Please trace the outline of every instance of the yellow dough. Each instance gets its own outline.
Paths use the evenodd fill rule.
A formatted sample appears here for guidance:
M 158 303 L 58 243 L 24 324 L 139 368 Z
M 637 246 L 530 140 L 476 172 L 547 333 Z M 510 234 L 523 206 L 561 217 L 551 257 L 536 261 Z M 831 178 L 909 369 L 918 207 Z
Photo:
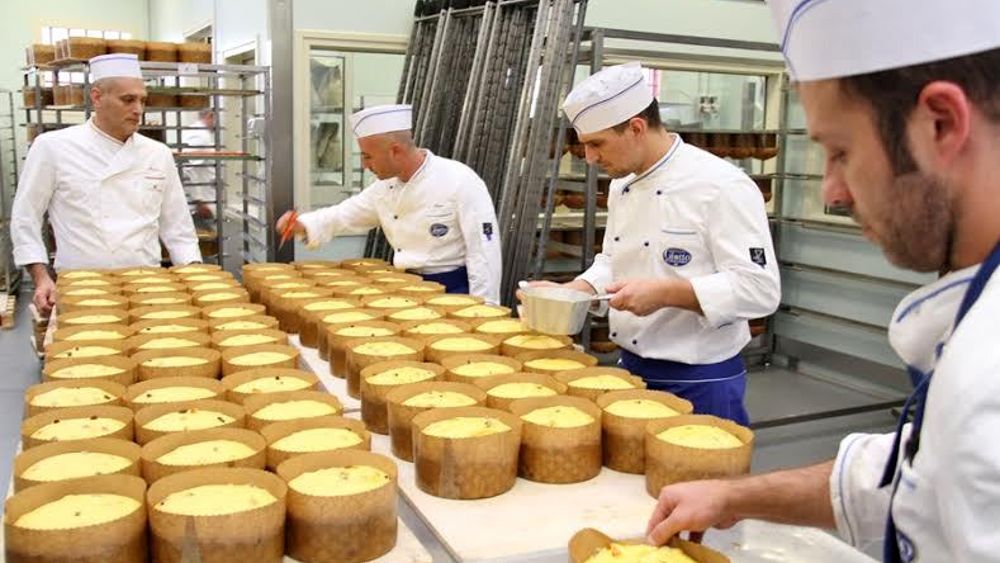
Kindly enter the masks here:
M 303 309 L 310 312 L 321 311 L 326 311 L 347 309 L 355 307 L 351 303 L 340 301 L 320 301 L 305 305 Z
M 609 547 L 602 548 L 584 562 L 587 563 L 698 563 L 678 548 L 664 547 L 657 547 L 646 545 L 627 545 L 612 543 Z
M 37 482 L 51 482 L 91 476 L 117 473 L 133 464 L 130 460 L 122 456 L 106 453 L 81 451 L 58 454 L 38 461 L 30 466 L 20 476 L 25 479 Z
M 37 395 L 31 399 L 30 404 L 39 407 L 57 408 L 95 405 L 107 403 L 112 401 L 116 398 L 105 390 L 95 387 L 61 387 Z
M 59 353 L 53 357 L 57 359 L 72 358 L 87 358 L 116 355 L 121 354 L 120 350 L 103 346 L 98 346 L 77 346 Z
M 133 269 L 127 270 L 118 274 L 120 276 L 124 277 L 128 277 L 145 276 L 150 274 L 155 270 L 145 269 L 140 268 L 138 269 Z
M 171 386 L 152 389 L 134 398 L 132 402 L 144 404 L 152 404 L 176 402 L 211 398 L 217 395 L 209 389 L 205 388 L 189 386 Z
M 285 293 L 279 297 L 285 298 L 292 299 L 299 299 L 319 297 L 320 295 L 314 292 L 302 291 L 295 292 Z
M 464 394 L 452 391 L 427 391 L 410 397 L 402 403 L 406 406 L 420 408 L 434 408 L 457 407 L 471 406 L 477 404 L 474 399 Z
M 440 322 L 429 322 L 415 326 L 409 329 L 409 332 L 416 334 L 430 335 L 447 334 L 458 334 L 464 332 L 460 327 L 446 323 Z
M 252 416 L 257 419 L 273 421 L 310 418 L 336 414 L 337 410 L 330 404 L 314 400 L 293 400 L 289 401 L 272 403 L 254 412 Z
M 522 382 L 516 382 L 514 383 L 506 383 L 498 385 L 489 390 L 488 394 L 495 397 L 507 399 L 515 399 L 553 396 L 558 393 L 554 390 L 541 384 Z
M 80 301 L 79 305 L 85 306 L 98 307 L 108 307 L 118 305 L 118 301 L 107 299 L 93 298 L 95 299 L 85 299 Z
M 482 323 L 475 329 L 479 332 L 493 334 L 505 334 L 521 332 L 527 330 L 521 321 L 513 319 L 502 319 Z
M 448 337 L 436 341 L 431 344 L 432 348 L 445 351 L 474 352 L 488 350 L 494 347 L 489 343 L 475 338 L 467 337 Z
M 484 377 L 514 373 L 515 369 L 508 365 L 496 362 L 485 361 L 483 362 L 473 362 L 451 369 L 453 373 L 466 377 Z
M 142 315 L 140 318 L 146 320 L 151 320 L 174 319 L 187 317 L 191 316 L 189 312 L 183 311 L 154 311 Z
M 267 506 L 276 502 L 276 498 L 266 489 L 252 485 L 220 484 L 222 485 L 202 485 L 167 495 L 154 508 L 165 513 L 188 516 L 215 516 L 240 513 Z
M 254 455 L 255 451 L 244 443 L 232 440 L 219 439 L 221 440 L 209 440 L 180 446 L 158 457 L 156 461 L 161 464 L 171 466 L 195 466 L 222 463 L 244 459 Z
M 174 305 L 184 303 L 185 301 L 184 299 L 177 297 L 160 297 L 158 298 L 150 298 L 142 300 L 143 305 L 149 306 L 160 305 Z
M 234 391 L 238 393 L 250 394 L 257 393 L 267 393 L 287 391 L 301 390 L 311 386 L 308 381 L 295 377 L 278 376 L 260 378 L 242 384 L 235 387 Z
M 167 413 L 148 422 L 143 427 L 151 431 L 166 432 L 174 432 L 212 428 L 222 426 L 234 422 L 234 418 L 228 415 L 214 411 L 195 409 L 185 409 L 180 411 Z
M 329 287 L 344 287 L 357 286 L 361 285 L 361 282 L 354 280 L 333 280 L 335 281 L 327 282 L 325 285 Z
M 153 277 L 141 277 L 134 279 L 129 280 L 129 283 L 138 284 L 158 284 L 171 283 L 173 280 L 170 278 L 151 276 Z
M 380 283 L 389 284 L 403 284 L 408 283 L 406 279 L 394 277 L 380 277 L 373 280 Z
M 315 428 L 297 431 L 271 443 L 273 449 L 285 452 L 301 453 L 325 451 L 346 448 L 362 443 L 362 438 L 350 430 L 342 428 Z
M 191 292 L 196 292 L 214 290 L 225 289 L 235 287 L 233 284 L 224 282 L 205 282 L 192 286 L 190 289 Z
M 574 428 L 588 425 L 594 422 L 594 418 L 588 414 L 577 408 L 569 406 L 554 406 L 534 410 L 522 416 L 521 419 L 537 425 L 555 428 Z
M 105 295 L 109 294 L 108 290 L 96 288 L 71 288 L 65 291 L 61 292 L 62 295 L 67 296 L 82 296 Z
M 616 401 L 608 405 L 604 410 L 609 413 L 619 416 L 628 418 L 645 419 L 662 418 L 676 416 L 681 414 L 663 403 L 646 399 L 630 399 Z
M 344 496 L 358 494 L 378 489 L 390 483 L 390 478 L 388 474 L 376 468 L 368 466 L 352 466 L 350 467 L 334 467 L 303 473 L 288 482 L 289 487 L 300 493 L 315 496 Z
M 407 286 L 401 289 L 412 292 L 434 292 L 438 290 L 433 287 L 421 286 Z
M 244 316 L 250 316 L 258 314 L 256 310 L 240 307 L 225 307 L 212 311 L 209 315 L 210 318 L 236 318 Z
M 476 305 L 464 308 L 454 313 L 456 316 L 470 318 L 482 318 L 503 317 L 507 316 L 508 313 L 501 309 L 486 305 Z
M 271 286 L 271 289 L 289 289 L 309 287 L 310 284 L 297 281 L 291 281 L 287 282 L 281 283 Z
M 143 362 L 142 365 L 146 367 L 158 368 L 190 367 L 207 364 L 209 361 L 203 358 L 184 356 L 168 356 L 166 357 L 152 358 Z
M 238 293 L 218 292 L 216 293 L 210 293 L 199 296 L 199 300 L 203 302 L 217 302 L 231 300 L 236 300 L 242 298 L 242 295 Z
M 126 423 L 120 420 L 104 417 L 87 417 L 85 418 L 73 418 L 57 420 L 43 426 L 32 433 L 31 437 L 38 440 L 49 441 L 66 441 L 93 438 L 109 435 L 125 427 Z
M 449 306 L 474 305 L 478 303 L 478 300 L 470 296 L 458 295 L 442 295 L 444 296 L 434 297 L 428 300 L 427 303 L 432 305 Z
M 442 317 L 441 313 L 425 307 L 416 307 L 411 309 L 405 309 L 392 314 L 390 318 L 404 321 L 413 320 L 428 320 L 437 319 Z
M 141 503 L 133 498 L 114 494 L 81 494 L 65 496 L 57 500 L 46 503 L 18 518 L 14 525 L 20 528 L 35 530 L 64 530 L 108 523 L 130 515 L 141 507 Z
M 136 292 L 139 293 L 168 293 L 178 291 L 174 288 L 169 286 L 145 286 L 137 289 Z
M 335 324 L 364 321 L 373 319 L 375 316 L 368 313 L 357 311 L 348 311 L 346 312 L 336 313 L 325 316 L 322 320 L 324 323 Z
M 58 322 L 68 324 L 108 324 L 118 322 L 121 318 L 114 315 L 102 315 L 96 314 L 94 315 L 89 315 L 81 316 L 73 319 L 63 320 L 61 318 Z
M 432 371 L 425 369 L 409 366 L 387 370 L 369 377 L 365 380 L 370 384 L 375 385 L 398 385 L 422 381 L 434 378 L 436 374 Z
M 147 350 L 171 349 L 175 348 L 194 347 L 198 346 L 198 343 L 194 341 L 181 338 L 169 337 L 152 339 L 138 346 L 138 349 Z
M 481 437 L 506 432 L 511 429 L 500 420 L 492 417 L 456 417 L 435 422 L 425 427 L 421 432 L 425 435 L 449 439 L 459 439 Z
M 275 342 L 276 338 L 272 336 L 257 334 L 249 334 L 245 335 L 239 335 L 230 337 L 225 339 L 220 342 L 220 346 L 228 347 L 237 346 L 247 346 L 271 343 Z
M 728 449 L 742 446 L 743 442 L 736 437 L 723 429 L 712 426 L 695 424 L 672 427 L 657 434 L 657 438 L 669 443 L 690 448 L 703 449 Z
M 98 364 L 81 364 L 73 366 L 69 366 L 56 371 L 51 374 L 51 378 L 60 379 L 97 378 L 114 376 L 125 372 L 125 370 L 117 367 Z M 84 353 L 72 355 L 72 357 L 89 357 Z M 102 348 L 116 354 L 117 350 Z M 99 347 L 88 347 L 91 348 L 101 348 Z M 96 356 L 100 354 L 92 354 Z
M 574 360 L 562 358 L 540 358 L 527 361 L 525 367 L 535 369 L 539 369 L 547 371 L 564 371 L 582 368 L 586 366 L 580 362 Z
M 193 282 L 210 281 L 218 279 L 226 279 L 225 276 L 216 275 L 210 274 L 199 274 L 185 277 L 184 280 L 189 282 Z M 183 274 L 189 272 L 182 271 L 177 272 Z
M 257 330 L 264 329 L 268 326 L 263 323 L 255 321 L 231 321 L 229 322 L 223 323 L 215 327 L 215 330 L 219 331 L 238 330 Z
M 375 308 L 394 308 L 415 307 L 419 305 L 417 301 L 403 297 L 384 297 L 386 298 L 377 299 L 369 303 L 369 306 Z
M 195 273 L 205 271 L 211 271 L 204 266 L 206 265 L 192 264 L 175 270 L 176 273 L 181 274 Z
M 403 344 L 395 342 L 375 342 L 362 344 L 352 349 L 355 353 L 378 356 L 393 356 L 411 354 L 416 351 L 411 348 Z
M 64 279 L 80 279 L 101 277 L 101 273 L 97 272 L 82 270 L 72 271 L 65 272 L 60 273 L 60 277 Z
M 167 334 L 189 332 L 196 332 L 198 331 L 197 327 L 173 324 L 163 324 L 165 325 L 149 326 L 144 328 L 139 331 L 142 334 Z
M 337 336 L 352 337 L 379 337 L 392 335 L 394 331 L 384 327 L 362 327 L 353 326 L 349 327 L 345 327 L 336 331 Z
M 560 340 L 544 335 L 522 334 L 508 338 L 504 342 L 507 344 L 524 348 L 541 350 L 542 349 L 559 349 L 565 346 Z
M 105 340 L 118 340 L 123 339 L 127 336 L 120 332 L 109 330 L 83 330 L 65 338 L 68 341 Z
M 75 283 L 71 284 L 75 287 L 95 287 L 112 285 L 111 281 L 100 279 L 84 279 Z
M 629 382 L 613 375 L 605 374 L 600 375 L 588 376 L 571 381 L 567 384 L 572 387 L 587 389 L 613 390 L 631 389 L 635 387 Z
M 244 366 L 259 366 L 273 364 L 288 360 L 290 356 L 286 353 L 267 351 L 262 352 L 256 352 L 235 357 L 230 360 L 231 365 Z

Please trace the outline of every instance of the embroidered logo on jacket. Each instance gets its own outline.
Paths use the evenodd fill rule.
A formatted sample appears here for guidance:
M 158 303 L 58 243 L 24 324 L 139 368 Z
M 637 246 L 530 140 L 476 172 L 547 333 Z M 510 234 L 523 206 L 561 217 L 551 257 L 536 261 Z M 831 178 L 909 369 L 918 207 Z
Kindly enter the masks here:
M 752 262 L 762 267 L 766 267 L 766 257 L 765 248 L 751 247 L 749 250 L 750 258 Z
M 688 264 L 692 260 L 692 256 L 690 252 L 684 249 L 674 247 L 670 247 L 663 251 L 663 259 L 665 263 L 671 266 L 680 267 Z
M 429 233 L 433 236 L 439 238 L 445 236 L 449 230 L 448 226 L 440 223 L 436 223 L 431 225 L 429 229 Z
M 911 563 L 917 559 L 917 551 L 915 545 L 910 538 L 900 531 L 896 532 L 901 560 L 905 563 Z
M 493 225 L 490 221 L 482 224 L 482 230 L 483 234 L 488 241 L 492 241 L 493 231 Z

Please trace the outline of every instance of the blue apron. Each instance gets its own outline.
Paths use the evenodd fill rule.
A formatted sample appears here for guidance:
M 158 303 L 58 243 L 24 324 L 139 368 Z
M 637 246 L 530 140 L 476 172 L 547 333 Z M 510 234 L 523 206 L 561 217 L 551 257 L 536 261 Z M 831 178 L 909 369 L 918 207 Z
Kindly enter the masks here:
M 418 274 L 426 281 L 437 282 L 445 286 L 447 293 L 460 294 L 469 294 L 469 286 L 467 267 L 463 266 L 453 270 L 446 272 L 434 274 Z
M 905 403 L 897 425 L 895 440 L 879 487 L 893 485 L 892 496 L 894 497 L 899 481 L 899 461 L 903 427 L 911 411 L 913 416 L 910 436 L 903 448 L 905 460 L 911 462 L 918 451 L 927 395 L 933 371 L 925 374 L 914 368 L 909 367 L 910 376 L 918 383 Z M 991 277 L 1000 265 L 1000 242 L 983 263 L 968 287 L 958 310 L 954 326 L 956 329 L 967 313 L 978 300 Z M 902 563 L 912 561 L 914 557 L 914 547 L 911 540 L 896 529 L 890 504 L 884 543 L 883 560 L 887 563 Z
M 649 389 L 666 391 L 692 402 L 696 414 L 709 414 L 728 419 L 745 426 L 749 424 L 749 417 L 743 402 L 746 386 L 746 369 L 742 359 L 739 355 L 718 363 L 694 365 L 671 361 L 644 358 L 623 349 L 619 364 L 633 374 L 641 376 Z

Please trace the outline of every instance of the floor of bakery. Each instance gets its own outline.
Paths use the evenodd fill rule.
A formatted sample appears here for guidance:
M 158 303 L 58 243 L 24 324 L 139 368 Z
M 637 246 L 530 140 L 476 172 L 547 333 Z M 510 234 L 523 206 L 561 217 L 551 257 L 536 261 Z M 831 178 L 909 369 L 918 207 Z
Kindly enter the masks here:
M 888 432 L 894 428 L 894 420 L 889 410 L 885 409 L 862 414 L 817 420 L 758 430 L 753 465 L 755 472 L 822 461 L 835 455 L 840 440 L 849 433 L 861 431 Z M 872 396 L 852 388 L 778 367 L 769 367 L 752 371 L 749 377 L 747 400 L 748 408 L 754 420 L 768 420 L 823 410 L 830 410 L 878 402 Z M 40 379 L 40 364 L 31 346 L 32 320 L 27 305 L 32 294 L 26 288 L 18 302 L 18 317 L 14 329 L 0 333 L 0 423 L 0 486 L 7 491 L 12 464 L 19 438 L 19 429 L 22 416 L 24 390 Z M 413 530 L 422 541 L 430 530 Z M 437 543 L 432 540 L 424 545 Z

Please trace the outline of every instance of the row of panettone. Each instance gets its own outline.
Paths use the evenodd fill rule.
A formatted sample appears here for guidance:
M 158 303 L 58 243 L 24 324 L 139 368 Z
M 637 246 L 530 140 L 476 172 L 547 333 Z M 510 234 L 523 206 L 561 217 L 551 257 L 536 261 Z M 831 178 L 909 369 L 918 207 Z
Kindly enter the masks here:
M 54 45 L 42 44 L 34 44 L 26 48 L 26 65 L 31 66 L 42 66 L 68 59 L 85 60 L 101 55 L 112 53 L 136 54 L 140 61 L 196 63 L 207 64 L 212 62 L 212 49 L 209 43 L 195 42 L 179 43 L 121 39 L 106 40 L 101 38 L 74 36 L 56 42 Z
M 346 364 L 360 384 L 364 419 L 372 430 L 392 433 L 394 453 L 403 458 L 417 456 L 418 486 L 440 496 L 475 498 L 502 493 L 512 485 L 516 474 L 542 481 L 571 482 L 592 478 L 601 468 L 602 417 L 605 447 L 603 451 L 609 466 L 624 469 L 644 457 L 644 425 L 657 414 L 676 406 L 678 412 L 690 412 L 690 405 L 666 394 L 644 391 L 625 391 L 599 398 L 600 408 L 585 398 L 558 396 L 564 389 L 593 398 L 607 389 L 639 387 L 641 383 L 621 370 L 594 368 L 557 376 L 561 383 L 544 374 L 519 374 L 522 360 L 469 353 L 495 351 L 498 340 L 467 333 L 452 335 L 414 333 L 410 339 L 361 334 L 338 334 L 339 328 L 389 328 L 390 322 L 377 326 L 330 322 L 329 315 L 313 319 L 324 307 L 305 308 L 326 302 L 333 314 L 356 312 L 362 309 L 331 306 L 339 301 L 361 295 L 371 310 L 388 309 L 392 314 L 430 308 L 425 301 L 402 303 L 399 298 L 423 292 L 405 292 L 416 280 L 345 284 L 341 289 L 354 288 L 342 297 L 309 295 L 320 285 L 303 282 L 309 278 L 348 281 L 351 277 L 324 264 L 312 269 L 301 263 L 296 270 L 284 265 L 260 265 L 245 272 L 246 285 L 262 300 L 269 301 L 272 312 L 283 311 L 286 324 L 305 311 L 308 321 L 319 324 L 330 337 L 349 336 L 363 340 L 330 341 L 330 350 L 346 349 Z M 519 344 L 536 349 L 523 359 L 525 369 L 551 373 L 594 364 L 591 357 L 563 349 L 569 342 L 513 329 L 517 321 L 494 319 L 499 332 L 528 338 L 511 343 L 506 352 L 517 353 Z M 701 456 L 708 471 L 733 473 L 745 470 L 752 435 L 737 427 L 720 433 L 717 420 L 704 424 L 680 424 L 686 417 L 672 417 L 677 424 L 664 426 L 663 432 L 694 431 L 696 442 L 687 442 L 689 449 L 707 438 L 698 434 L 716 430 L 711 438 L 740 437 L 732 447 Z M 147 324 L 131 327 L 131 334 L 109 331 L 123 340 L 140 331 L 153 329 L 154 338 L 185 338 L 204 328 L 203 323 L 170 321 L 191 312 L 179 303 L 158 303 L 160 309 L 132 309 L 130 319 Z M 256 307 L 239 302 L 231 306 L 211 306 L 202 313 L 211 319 L 214 314 L 237 315 L 260 319 Z M 478 314 L 494 315 L 496 309 L 470 304 L 455 296 L 440 296 L 455 301 L 436 304 L 451 307 L 450 314 L 471 308 Z M 455 321 L 442 321 L 424 312 L 407 321 L 411 328 L 434 326 L 455 328 Z M 168 291 L 135 291 L 135 286 L 155 287 L 165 281 L 131 279 L 129 294 L 149 293 L 167 295 Z M 108 321 L 91 309 L 74 318 L 93 331 L 92 321 Z M 509 408 L 513 413 L 474 407 L 434 410 L 429 407 L 477 404 Z M 133 351 L 153 340 L 142 338 L 118 349 Z M 397 274 L 371 266 L 368 276 L 383 277 Z M 225 346 L 224 327 L 212 340 L 216 346 Z M 424 352 L 442 364 L 419 363 Z M 494 446 L 494 454 L 483 459 L 482 446 Z M 206 279 L 184 279 L 186 283 L 221 283 Z M 719 456 L 730 458 L 729 467 L 719 468 Z M 109 285 L 89 283 L 80 287 L 110 289 Z M 671 446 L 666 441 L 655 439 L 652 448 Z M 88 353 L 85 339 L 75 353 Z M 212 319 L 212 330 L 228 323 Z M 380 283 L 396 290 L 392 293 L 381 291 Z M 209 287 L 199 291 L 222 291 L 224 287 Z M 374 295 L 386 295 L 384 303 L 374 299 Z M 83 295 L 87 299 L 115 294 Z M 515 398 L 528 396 L 536 398 L 512 402 Z M 102 278 L 87 276 L 79 279 L 95 281 Z M 433 380 L 443 377 L 453 381 L 440 383 Z M 684 478 L 672 467 L 673 478 Z M 68 331 L 69 339 L 82 331 Z M 156 313 L 153 322 L 143 317 Z M 679 454 L 666 452 L 666 460 Z M 491 321 L 476 323 L 480 329 Z M 301 307 L 288 307 L 289 300 Z M 260 267 L 260 275 L 249 273 Z M 461 382 L 475 381 L 478 387 Z M 189 370 L 195 366 L 174 366 Z M 454 467 L 441 466 L 452 461 Z

